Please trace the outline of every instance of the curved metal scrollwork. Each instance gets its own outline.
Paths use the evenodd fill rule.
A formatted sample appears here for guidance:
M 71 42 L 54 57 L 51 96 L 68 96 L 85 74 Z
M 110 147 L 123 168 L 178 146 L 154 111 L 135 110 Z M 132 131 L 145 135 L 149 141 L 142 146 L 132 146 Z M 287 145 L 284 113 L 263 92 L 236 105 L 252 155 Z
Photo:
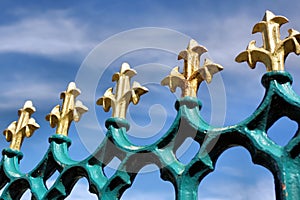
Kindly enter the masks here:
M 268 72 L 262 78 L 262 84 L 266 89 L 264 99 L 252 115 L 241 123 L 232 126 L 217 128 L 210 125 L 204 121 L 200 115 L 201 103 L 195 95 L 202 80 L 210 81 L 213 74 L 223 69 L 220 65 L 205 61 L 205 65 L 199 68 L 200 54 L 207 50 L 192 40 L 187 49 L 179 54 L 185 61 L 184 69 L 182 75 L 177 69 L 173 70 L 169 76 L 163 80 L 162 84 L 170 86 L 172 92 L 177 87 L 182 88 L 182 98 L 178 99 L 175 104 L 177 115 L 172 125 L 160 140 L 150 145 L 144 146 L 133 145 L 126 136 L 130 124 L 125 120 L 127 106 L 130 102 L 137 103 L 141 95 L 147 92 L 147 88 L 143 87 L 136 83 L 131 87 L 129 78 L 136 73 L 127 64 L 122 67 L 118 77 L 113 77 L 118 83 L 118 91 L 113 95 L 112 89 L 97 101 L 107 112 L 111 106 L 114 110 L 113 117 L 106 120 L 107 133 L 105 138 L 93 154 L 81 161 L 74 161 L 69 156 L 68 151 L 71 141 L 67 135 L 69 125 L 72 120 L 78 121 L 81 114 L 87 110 L 80 101 L 79 105 L 74 100 L 80 92 L 72 82 L 62 97 L 64 101 L 62 108 L 56 106 L 47 117 L 53 127 L 58 126 L 56 133 L 49 138 L 50 146 L 44 157 L 32 171 L 26 174 L 22 173 L 19 169 L 19 163 L 23 155 L 20 150 L 20 146 L 4 149 L 2 160 L 0 164 L 0 188 L 4 188 L 0 199 L 19 199 L 28 188 L 32 192 L 32 199 L 63 199 L 69 195 L 77 181 L 83 177 L 87 178 L 90 192 L 96 194 L 99 199 L 109 200 L 120 199 L 125 190 L 131 186 L 139 170 L 149 164 L 154 164 L 159 167 L 162 179 L 172 183 L 176 192 L 176 200 L 194 200 L 198 198 L 197 192 L 199 184 L 209 173 L 213 171 L 218 158 L 227 149 L 236 146 L 243 146 L 250 152 L 253 162 L 270 170 L 275 178 L 276 199 L 287 200 L 298 199 L 300 192 L 300 137 L 297 133 L 286 146 L 279 146 L 270 139 L 267 134 L 268 129 L 281 117 L 286 116 L 300 125 L 300 97 L 292 90 L 292 77 L 288 72 L 267 66 Z M 200 149 L 193 159 L 187 164 L 180 162 L 176 156 L 176 151 L 185 140 L 189 137 L 199 143 Z M 32 134 L 33 130 L 39 126 L 33 121 L 29 122 L 30 115 L 26 115 L 26 123 L 23 119 L 18 131 L 9 131 L 16 129 L 9 128 L 3 132 L 11 138 L 23 136 L 21 142 L 27 133 Z M 259 49 L 252 53 L 249 49 L 238 56 L 237 61 L 247 61 L 251 67 L 257 62 L 270 63 L 258 59 L 265 58 L 257 56 Z M 121 162 L 115 174 L 109 178 L 104 174 L 104 167 L 116 156 Z M 281 19 L 272 15 L 267 11 L 265 24 L 271 23 L 282 23 Z M 59 175 L 52 186 L 48 188 L 45 183 L 58 170 Z M 281 42 L 280 45 L 294 44 L 293 48 L 298 52 L 298 34 L 294 34 L 293 43 Z M 120 81 L 126 82 L 125 91 L 121 91 L 122 86 Z M 34 107 L 25 105 L 20 115 L 25 113 L 27 107 Z

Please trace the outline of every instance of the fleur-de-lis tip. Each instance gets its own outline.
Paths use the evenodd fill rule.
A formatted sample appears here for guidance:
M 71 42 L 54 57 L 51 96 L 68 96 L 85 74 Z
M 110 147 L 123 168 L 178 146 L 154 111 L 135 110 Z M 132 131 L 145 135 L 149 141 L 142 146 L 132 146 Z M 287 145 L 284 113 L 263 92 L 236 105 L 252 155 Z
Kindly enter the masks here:
M 88 108 L 84 105 L 83 104 L 80 100 L 77 100 L 75 104 L 75 107 L 73 117 L 75 122 L 78 122 L 80 119 L 83 113 L 87 112 L 88 110 Z
M 60 118 L 60 105 L 56 105 L 46 117 L 46 120 L 49 121 L 51 127 L 54 128 L 57 124 Z
M 66 93 L 70 93 L 74 95 L 76 97 L 81 93 L 80 89 L 77 88 L 75 82 L 70 82 L 68 85 L 67 90 L 61 93 L 60 98 L 60 99 L 64 99 L 66 94 Z
M 17 123 L 17 121 L 14 121 L 7 127 L 8 128 L 3 131 L 3 135 L 5 136 L 7 141 L 10 142 L 12 139 L 12 137 L 15 131 Z
M 187 49 L 189 49 L 199 54 L 202 54 L 208 51 L 205 46 L 199 45 L 200 44 L 196 41 L 197 40 L 191 39 L 188 45 Z
M 105 112 L 108 112 L 111 106 L 114 101 L 114 96 L 112 92 L 113 90 L 112 86 L 111 88 L 108 88 L 105 92 L 103 96 L 96 101 L 96 104 L 101 106 L 102 105 Z
M 279 24 L 280 25 L 284 24 L 288 22 L 288 19 L 286 17 L 278 15 L 277 17 L 273 12 L 272 12 L 268 10 L 267 9 L 263 18 L 263 21 L 272 21 Z
M 18 111 L 18 115 L 20 116 L 22 112 L 22 111 L 26 110 L 25 111 L 31 114 L 35 112 L 36 110 L 34 106 L 33 105 L 32 101 L 28 100 L 24 103 L 24 104 L 23 108 L 19 109 Z

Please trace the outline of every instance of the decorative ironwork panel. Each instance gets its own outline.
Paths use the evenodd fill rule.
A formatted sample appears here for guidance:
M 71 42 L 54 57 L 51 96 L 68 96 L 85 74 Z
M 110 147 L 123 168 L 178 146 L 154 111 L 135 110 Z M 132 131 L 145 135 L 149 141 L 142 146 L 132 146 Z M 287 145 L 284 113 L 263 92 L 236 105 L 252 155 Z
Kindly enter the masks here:
M 19 165 L 23 155 L 20 150 L 24 137 L 30 137 L 39 126 L 31 116 L 35 110 L 31 101 L 27 101 L 23 108 L 19 110 L 19 121 L 12 122 L 4 132 L 7 141 L 11 142 L 9 148 L 3 150 L 3 156 L 0 165 L 0 188 L 4 188 L 0 199 L 19 199 L 28 188 L 32 192 L 32 199 L 63 199 L 69 195 L 77 181 L 84 176 L 88 180 L 90 192 L 96 194 L 99 199 L 107 200 L 120 199 L 125 190 L 131 186 L 140 169 L 149 164 L 154 164 L 159 167 L 162 179 L 173 183 L 177 200 L 194 200 L 198 198 L 198 187 L 200 183 L 209 173 L 213 171 L 217 160 L 224 151 L 235 146 L 244 146 L 250 153 L 254 163 L 263 166 L 272 172 L 275 180 L 276 199 L 285 200 L 299 199 L 300 189 L 300 137 L 298 133 L 283 147 L 276 144 L 267 135 L 268 129 L 281 117 L 285 116 L 300 124 L 300 97 L 292 90 L 292 76 L 284 70 L 284 62 L 288 54 L 292 52 L 299 54 L 300 50 L 299 44 L 300 34 L 294 30 L 289 30 L 289 35 L 284 40 L 280 40 L 280 26 L 288 21 L 285 17 L 276 16 L 268 10 L 262 21 L 254 26 L 253 33 L 261 32 L 263 37 L 263 47 L 255 47 L 255 41 L 251 41 L 246 50 L 237 56 L 236 61 L 240 62 L 247 61 L 250 67 L 254 68 L 257 62 L 265 64 L 267 71 L 262 78 L 262 84 L 265 88 L 265 95 L 261 103 L 252 115 L 242 122 L 233 126 L 223 127 L 214 127 L 205 122 L 200 115 L 201 103 L 197 98 L 198 87 L 202 81 L 211 82 L 213 75 L 224 69 L 221 65 L 213 63 L 209 60 L 205 60 L 203 66 L 200 66 L 200 56 L 208 50 L 192 39 L 185 50 L 180 52 L 178 58 L 184 60 L 184 64 L 182 74 L 176 66 L 171 72 L 161 83 L 169 87 L 173 93 L 178 86 L 182 91 L 182 97 L 175 102 L 175 107 L 177 115 L 172 125 L 160 140 L 150 145 L 138 146 L 130 142 L 126 136 L 130 126 L 126 119 L 127 108 L 130 102 L 137 105 L 141 96 L 149 90 L 136 82 L 131 85 L 130 78 L 137 74 L 126 62 L 121 66 L 121 70 L 113 75 L 112 80 L 117 82 L 116 91 L 110 87 L 97 102 L 106 112 L 112 107 L 112 117 L 106 120 L 107 133 L 105 138 L 93 154 L 81 161 L 75 161 L 70 158 L 68 152 L 71 142 L 67 134 L 72 121 L 78 122 L 82 114 L 88 110 L 81 102 L 75 99 L 81 93 L 74 83 L 70 83 L 66 91 L 61 94 L 63 101 L 62 106 L 56 105 L 46 118 L 52 127 L 56 127 L 56 133 L 49 138 L 50 145 L 44 157 L 33 170 L 25 174 L 20 171 Z M 176 151 L 187 138 L 191 138 L 201 145 L 199 151 L 189 163 L 183 164 L 176 156 Z M 104 173 L 104 167 L 116 156 L 121 162 L 117 170 L 109 179 Z M 56 172 L 60 173 L 52 186 L 48 188 L 45 182 Z

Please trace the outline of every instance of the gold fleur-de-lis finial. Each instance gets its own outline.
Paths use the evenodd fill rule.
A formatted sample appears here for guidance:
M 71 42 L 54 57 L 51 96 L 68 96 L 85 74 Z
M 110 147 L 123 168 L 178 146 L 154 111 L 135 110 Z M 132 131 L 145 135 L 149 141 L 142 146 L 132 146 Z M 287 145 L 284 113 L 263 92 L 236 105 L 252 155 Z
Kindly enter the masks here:
M 128 63 L 123 63 L 121 67 L 120 72 L 115 73 L 112 77 L 112 81 L 116 81 L 116 90 L 114 95 L 113 92 L 113 88 L 111 88 L 107 89 L 105 93 L 102 97 L 97 100 L 97 105 L 99 105 L 103 106 L 103 108 L 107 113 L 109 110 L 111 106 L 112 108 L 112 117 L 122 118 L 125 119 L 126 117 L 127 108 L 130 102 L 134 103 L 132 104 L 136 104 L 139 102 L 140 96 L 149 91 L 148 90 L 147 88 L 142 86 L 137 82 L 133 81 L 132 88 L 130 85 L 130 81 L 132 76 L 136 75 L 136 71 L 133 69 L 131 69 Z
M 26 101 L 23 107 L 18 112 L 19 117 L 18 121 L 15 121 L 10 124 L 6 130 L 5 129 L 3 133 L 6 137 L 6 141 L 11 142 L 10 144 L 10 148 L 16 150 L 20 150 L 24 137 L 31 137 L 34 131 L 40 127 L 37 123 L 36 123 L 34 118 L 31 118 L 31 115 L 35 112 L 35 108 L 32 103 L 31 101 Z
M 59 104 L 52 109 L 51 113 L 46 116 L 46 120 L 50 122 L 50 125 L 52 128 L 57 127 L 56 132 L 56 134 L 59 134 L 67 136 L 70 125 L 72 121 L 78 122 L 80 119 L 82 114 L 88 111 L 88 108 L 82 104 L 82 102 L 78 100 L 75 101 L 76 97 L 81 93 L 74 82 L 70 82 L 68 86 L 66 91 L 62 92 L 60 98 L 63 99 L 62 107 L 61 108 Z
M 222 70 L 223 68 L 221 65 L 213 63 L 209 59 L 205 59 L 204 65 L 200 67 L 200 56 L 208 50 L 204 46 L 200 46 L 196 41 L 192 39 L 189 43 L 187 49 L 180 52 L 178 56 L 178 60 L 183 59 L 184 63 L 183 73 L 179 73 L 179 66 L 175 67 L 168 76 L 161 81 L 161 84 L 169 86 L 171 92 L 175 92 L 177 87 L 181 88 L 182 92 L 182 97 L 188 96 L 195 97 L 197 96 L 197 93 L 200 83 L 205 80 L 208 84 L 211 82 L 213 74 L 214 74 Z
M 255 40 L 251 41 L 245 51 L 239 54 L 236 58 L 236 62 L 242 62 L 247 61 L 248 64 L 252 69 L 255 68 L 257 62 L 262 62 L 266 67 L 267 71 L 280 71 L 284 70 L 284 64 L 285 60 L 289 53 L 293 52 L 299 55 L 300 53 L 300 47 L 299 43 L 300 39 L 300 34 L 298 31 L 291 29 L 288 30 L 289 34 L 284 40 L 280 40 L 280 26 L 288 22 L 288 19 L 282 16 L 275 16 L 271 11 L 266 11 L 265 15 L 262 20 L 253 27 L 252 33 L 262 32 L 263 46 L 259 48 L 255 46 L 256 42 Z

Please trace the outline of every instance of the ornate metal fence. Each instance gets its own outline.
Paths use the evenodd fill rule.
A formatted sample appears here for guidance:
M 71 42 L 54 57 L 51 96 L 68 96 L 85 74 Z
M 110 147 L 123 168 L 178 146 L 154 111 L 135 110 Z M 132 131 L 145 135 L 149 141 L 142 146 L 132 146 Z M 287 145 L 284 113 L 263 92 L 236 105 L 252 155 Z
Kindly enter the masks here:
M 206 59 L 203 66 L 200 66 L 200 55 L 207 51 L 205 47 L 198 45 L 196 41 L 191 40 L 186 50 L 179 53 L 178 59 L 184 59 L 183 73 L 179 73 L 179 68 L 175 67 L 170 74 L 162 81 L 162 85 L 167 85 L 173 93 L 178 86 L 182 91 L 182 98 L 178 99 L 175 104 L 177 115 L 171 127 L 158 142 L 145 146 L 138 146 L 131 143 L 127 138 L 126 132 L 130 128 L 126 118 L 126 111 L 130 102 L 137 104 L 141 96 L 149 90 L 136 82 L 131 85 L 130 78 L 137 73 L 124 62 L 119 73 L 114 73 L 112 80 L 117 82 L 116 92 L 110 87 L 96 103 L 108 111 L 112 106 L 112 117 L 106 120 L 107 133 L 105 138 L 93 154 L 79 162 L 72 160 L 68 154 L 68 149 L 71 144 L 68 134 L 68 129 L 72 121 L 79 121 L 81 115 L 88 110 L 80 101 L 76 101 L 76 97 L 81 93 L 74 83 L 70 83 L 66 91 L 61 94 L 63 101 L 62 106 L 56 106 L 46 118 L 50 123 L 51 127 L 56 127 L 56 133 L 49 138 L 50 147 L 41 162 L 30 172 L 25 174 L 19 170 L 19 164 L 23 155 L 20 150 L 24 137 L 30 137 L 39 126 L 31 116 L 35 110 L 31 101 L 27 101 L 23 108 L 19 110 L 19 121 L 12 122 L 4 132 L 7 140 L 11 142 L 9 148 L 3 150 L 3 156 L 0 165 L 0 188 L 4 188 L 0 199 L 19 199 L 28 188 L 32 192 L 32 199 L 63 199 L 69 195 L 73 187 L 80 178 L 87 177 L 90 192 L 96 194 L 99 199 L 120 199 L 124 191 L 131 186 L 139 170 L 149 164 L 154 164 L 159 167 L 162 179 L 172 183 L 176 193 L 176 199 L 186 200 L 198 198 L 197 191 L 200 183 L 206 175 L 213 171 L 216 161 L 225 150 L 234 146 L 244 146 L 250 153 L 254 163 L 263 166 L 272 172 L 275 181 L 276 199 L 287 200 L 300 199 L 300 137 L 298 133 L 283 147 L 276 144 L 267 135 L 268 129 L 279 119 L 284 115 L 300 124 L 300 98 L 292 89 L 292 76 L 284 70 L 284 61 L 290 52 L 300 53 L 300 34 L 294 30 L 289 30 L 289 35 L 284 40 L 280 40 L 280 26 L 288 21 L 285 17 L 276 16 L 268 10 L 262 21 L 256 24 L 253 29 L 253 33 L 261 32 L 263 37 L 263 47 L 255 47 L 255 41 L 251 41 L 246 50 L 237 56 L 236 61 L 240 62 L 247 61 L 250 67 L 254 68 L 257 62 L 261 62 L 266 66 L 267 71 L 262 78 L 262 84 L 266 89 L 264 99 L 253 114 L 244 121 L 236 125 L 220 128 L 212 127 L 203 120 L 199 113 L 202 104 L 197 98 L 198 85 L 203 81 L 210 82 L 214 73 L 221 71 L 223 67 Z M 200 144 L 201 148 L 192 160 L 186 164 L 181 163 L 176 157 L 175 152 L 188 137 Z M 108 178 L 103 171 L 104 167 L 115 157 L 120 158 L 121 163 L 114 175 Z M 47 189 L 46 182 L 58 170 L 59 176 L 51 187 Z

